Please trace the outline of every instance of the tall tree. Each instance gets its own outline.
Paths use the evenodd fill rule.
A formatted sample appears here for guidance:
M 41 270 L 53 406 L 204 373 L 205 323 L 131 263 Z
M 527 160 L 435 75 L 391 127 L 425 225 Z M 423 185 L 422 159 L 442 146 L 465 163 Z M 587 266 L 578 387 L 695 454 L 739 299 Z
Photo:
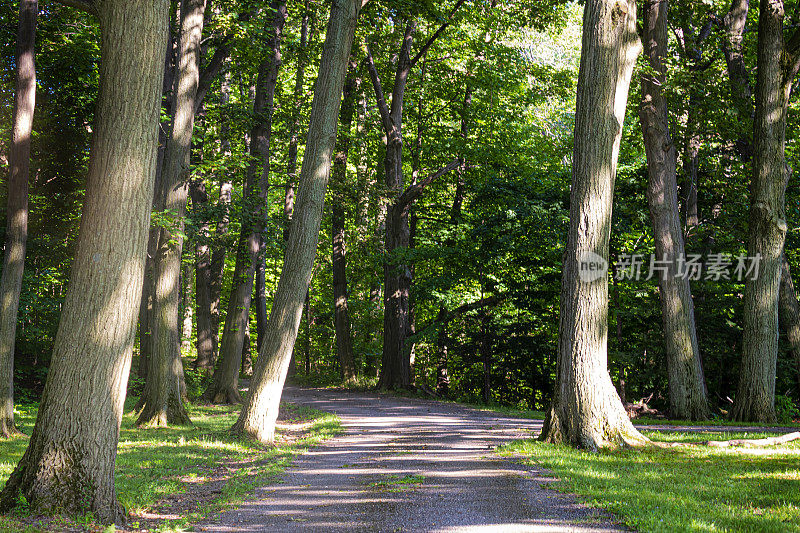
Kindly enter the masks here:
M 123 510 L 115 498 L 114 466 L 143 278 L 144 263 L 157 156 L 157 134 L 169 5 L 167 0 L 106 0 L 80 3 L 99 16 L 101 35 L 100 91 L 94 122 L 94 130 L 80 231 L 68 289 L 64 303 L 45 388 L 28 448 L 0 493 L 0 512 L 7 512 L 17 504 L 22 494 L 34 513 L 94 514 L 104 523 L 124 520 Z
M 331 188 L 334 193 L 334 199 L 332 203 L 331 235 L 332 239 L 332 266 L 334 309 L 334 324 L 336 340 L 336 349 L 343 379 L 350 381 L 355 379 L 356 373 L 353 352 L 348 301 L 348 289 L 346 269 L 346 213 L 345 209 L 347 185 L 346 180 L 348 156 L 351 144 L 351 131 L 355 108 L 355 99 L 357 88 L 357 65 L 355 59 L 351 58 L 348 75 L 346 79 L 340 116 L 340 125 L 333 168 Z
M 273 442 L 281 395 L 298 330 L 304 300 L 308 290 L 318 243 L 325 194 L 330 174 L 344 84 L 358 16 L 363 0 L 343 0 L 332 4 L 313 100 L 306 147 L 301 170 L 298 197 L 290 227 L 283 267 L 271 311 L 266 335 L 257 359 L 247 401 L 232 431 L 263 442 Z
M 181 394 L 181 377 L 183 373 L 180 345 L 179 314 L 181 260 L 183 248 L 183 230 L 189 187 L 189 162 L 196 111 L 196 103 L 200 72 L 200 46 L 202 37 L 206 4 L 205 0 L 181 0 L 180 15 L 180 32 L 178 48 L 175 90 L 173 97 L 174 116 L 164 155 L 164 167 L 156 209 L 169 211 L 174 216 L 173 227 L 161 227 L 155 260 L 152 323 L 153 341 L 145 388 L 140 405 L 141 410 L 136 424 L 157 427 L 172 424 L 186 424 L 190 422 Z
M 783 246 L 787 229 L 785 218 L 785 191 L 788 175 L 785 153 L 785 140 L 788 104 L 793 81 L 800 67 L 800 33 L 789 39 L 784 38 L 784 4 L 782 0 L 761 0 L 759 9 L 757 80 L 755 94 L 753 173 L 751 189 L 748 241 L 748 256 L 759 259 L 758 276 L 749 276 L 745 283 L 742 363 L 738 388 L 731 415 L 734 420 L 772 422 L 776 420 L 774 403 L 776 366 L 778 347 L 778 301 L 781 278 Z
M 707 419 L 710 415 L 697 339 L 689 278 L 680 272 L 680 261 L 685 255 L 684 239 L 681 226 L 677 194 L 676 148 L 669 131 L 667 102 L 662 89 L 666 79 L 664 60 L 667 54 L 668 38 L 667 30 L 668 0 L 648 2 L 644 5 L 642 32 L 644 52 L 652 70 L 642 75 L 642 100 L 640 106 L 640 115 L 649 175 L 647 194 L 654 234 L 656 255 L 662 267 L 658 278 L 669 385 L 670 415 L 674 418 L 693 420 Z
M 450 11 L 446 21 L 428 38 L 416 55 L 412 56 L 413 41 L 418 27 L 415 19 L 406 20 L 402 43 L 397 58 L 397 64 L 390 104 L 386 100 L 370 48 L 368 47 L 367 63 L 375 92 L 383 130 L 386 138 L 384 162 L 385 186 L 391 196 L 390 204 L 387 210 L 384 243 L 387 260 L 384 266 L 384 320 L 382 365 L 378 386 L 382 388 L 409 388 L 412 382 L 410 354 L 406 341 L 412 332 L 409 300 L 412 280 L 411 266 L 403 262 L 392 262 L 395 251 L 409 248 L 411 239 L 411 228 L 409 222 L 411 203 L 421 195 L 425 187 L 435 179 L 457 166 L 452 163 L 442 171 L 432 174 L 433 179 L 413 184 L 406 190 L 403 173 L 403 137 L 402 130 L 405 94 L 410 73 L 435 42 L 450 25 L 454 16 L 466 0 L 459 0 Z
M 38 0 L 20 0 L 19 21 L 16 52 L 16 63 L 17 67 L 10 160 L 6 214 L 6 238 L 2 277 L 0 281 L 0 437 L 7 437 L 17 433 L 14 422 L 14 397 L 13 374 L 17 319 L 24 268 L 28 228 L 28 192 L 31 138 L 36 92 L 35 41 L 38 6 Z
M 641 47 L 636 31 L 636 1 L 616 0 L 587 0 L 584 12 L 581 60 L 578 80 L 570 202 L 569 235 L 563 261 L 556 387 L 553 402 L 547 414 L 540 439 L 550 442 L 563 442 L 592 450 L 621 444 L 640 445 L 647 441 L 632 425 L 613 386 L 607 369 L 608 289 L 607 268 L 615 174 L 632 70 Z M 598 268 L 598 275 L 591 276 L 592 267 Z
M 238 379 L 253 293 L 254 274 L 259 255 L 265 219 L 270 168 L 270 148 L 274 107 L 274 98 L 282 59 L 280 49 L 283 30 L 287 16 L 285 0 L 274 0 L 270 6 L 275 13 L 269 31 L 268 54 L 259 68 L 254 105 L 254 124 L 251 137 L 250 151 L 253 159 L 248 169 L 245 195 L 248 199 L 250 212 L 244 215 L 238 247 L 232 287 L 223 333 L 220 360 L 211 383 L 203 395 L 205 400 L 214 403 L 241 403 L 238 387 Z M 261 166 L 261 173 L 257 175 L 259 162 Z

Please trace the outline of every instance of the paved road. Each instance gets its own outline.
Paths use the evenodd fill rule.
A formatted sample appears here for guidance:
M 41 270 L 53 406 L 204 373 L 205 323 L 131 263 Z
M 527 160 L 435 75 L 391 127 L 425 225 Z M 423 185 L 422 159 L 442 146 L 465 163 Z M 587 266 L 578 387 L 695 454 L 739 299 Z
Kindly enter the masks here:
M 495 455 L 493 449 L 504 442 L 529 436 L 541 428 L 541 421 L 520 419 L 437 402 L 323 390 L 286 387 L 284 400 L 338 414 L 346 431 L 298 458 L 280 483 L 259 489 L 249 501 L 198 526 L 197 530 L 220 532 L 309 532 L 478 532 L 625 531 L 606 513 L 578 504 L 575 498 L 543 487 L 553 480 L 546 471 Z

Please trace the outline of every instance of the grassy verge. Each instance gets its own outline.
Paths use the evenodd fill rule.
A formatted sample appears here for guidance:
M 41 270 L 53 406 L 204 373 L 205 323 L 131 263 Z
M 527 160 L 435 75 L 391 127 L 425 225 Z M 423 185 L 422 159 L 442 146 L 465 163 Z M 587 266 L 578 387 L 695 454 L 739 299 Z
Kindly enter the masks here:
M 238 416 L 239 406 L 192 406 L 190 411 L 193 427 L 137 430 L 130 410 L 135 400 L 130 399 L 122 425 L 117 459 L 116 482 L 119 499 L 129 512 L 129 527 L 133 529 L 155 529 L 163 531 L 180 531 L 195 522 L 241 500 L 256 488 L 277 478 L 296 455 L 339 432 L 341 427 L 336 416 L 305 407 L 283 404 L 279 423 L 278 441 L 276 447 L 265 447 L 230 435 L 226 432 Z M 0 487 L 5 482 L 27 446 L 27 436 L 0 441 Z M 33 532 L 57 529 L 64 519 L 40 523 L 23 512 L 0 518 L 0 530 Z M 30 435 L 36 414 L 36 407 L 18 409 L 17 420 L 22 431 Z M 82 527 L 89 531 L 98 529 L 90 516 L 68 522 L 71 527 Z
M 590 504 L 608 509 L 628 525 L 642 532 L 689 531 L 693 532 L 750 531 L 769 532 L 800 531 L 800 443 L 796 442 L 778 447 L 758 449 L 694 447 L 666 449 L 624 450 L 610 451 L 594 454 L 563 446 L 557 446 L 526 440 L 512 443 L 500 449 L 499 454 L 526 456 L 526 462 L 539 464 L 552 471 L 560 480 L 552 485 L 557 490 L 574 493 Z M 669 441 L 725 440 L 732 438 L 759 438 L 773 435 L 730 433 L 690 434 L 647 432 L 652 440 Z

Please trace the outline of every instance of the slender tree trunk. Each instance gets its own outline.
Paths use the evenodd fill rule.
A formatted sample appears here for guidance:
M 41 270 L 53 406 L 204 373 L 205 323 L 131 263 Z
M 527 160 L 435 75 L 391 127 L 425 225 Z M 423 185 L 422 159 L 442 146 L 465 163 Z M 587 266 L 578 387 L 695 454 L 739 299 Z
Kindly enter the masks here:
M 758 69 L 755 98 L 753 179 L 751 185 L 751 202 L 748 237 L 748 256 L 761 258 L 758 275 L 749 277 L 745 282 L 743 348 L 739 383 L 731 415 L 734 420 L 768 422 L 776 421 L 774 403 L 776 366 L 778 347 L 778 304 L 783 246 L 787 228 L 785 218 L 785 189 L 788 176 L 785 158 L 785 135 L 788 103 L 792 81 L 796 73 L 795 58 L 786 50 L 783 33 L 784 6 L 782 0 L 762 0 L 760 7 L 758 38 Z
M 173 96 L 174 117 L 164 156 L 164 167 L 157 209 L 174 213 L 174 228 L 161 227 L 156 255 L 152 319 L 152 352 L 137 425 L 153 427 L 190 423 L 181 392 L 183 365 L 180 351 L 181 333 L 178 328 L 179 316 L 181 260 L 183 248 L 183 228 L 189 190 L 189 162 L 196 110 L 196 100 L 200 74 L 200 49 L 206 4 L 204 0 L 181 0 L 179 45 L 178 49 L 175 92 Z
M 732 0 L 730 9 L 722 19 L 722 27 L 724 32 L 723 49 L 732 90 L 733 102 L 733 108 L 739 118 L 740 129 L 737 133 L 736 149 L 742 159 L 746 164 L 752 158 L 753 146 L 750 136 L 752 132 L 749 128 L 753 118 L 753 101 L 749 75 L 745 62 L 744 36 L 749 9 L 749 0 Z
M 491 402 L 491 357 L 492 341 L 490 329 L 490 315 L 485 309 L 481 314 L 481 338 L 479 351 L 482 365 L 483 375 L 483 384 L 482 393 L 484 404 L 489 405 Z
M 679 261 L 686 256 L 677 200 L 676 151 L 669 131 L 667 101 L 661 89 L 666 79 L 663 61 L 667 51 L 667 24 L 668 0 L 646 3 L 643 15 L 643 44 L 652 72 L 642 75 L 642 99 L 640 107 L 640 117 L 647 159 L 649 177 L 647 194 L 654 231 L 656 256 L 666 270 L 661 271 L 658 279 L 669 384 L 670 415 L 674 418 L 689 420 L 704 420 L 710 417 L 694 320 L 694 309 L 688 277 L 680 275 Z
M 254 275 L 259 254 L 261 237 L 264 225 L 270 169 L 270 148 L 274 107 L 274 98 L 281 61 L 280 45 L 287 14 L 285 0 L 274 0 L 271 5 L 275 13 L 268 48 L 270 55 L 260 64 L 254 106 L 254 116 L 260 117 L 253 129 L 250 147 L 251 155 L 259 160 L 262 167 L 260 175 L 256 176 L 258 163 L 254 160 L 248 170 L 245 195 L 252 201 L 252 212 L 243 219 L 230 298 L 223 333 L 219 364 L 214 373 L 213 380 L 203 396 L 206 401 L 213 403 L 241 403 L 238 387 L 238 379 L 253 293 Z M 254 222 L 247 222 L 250 217 Z
M 209 224 L 207 220 L 203 220 L 198 229 L 198 241 L 195 248 L 195 294 L 197 313 L 197 332 L 196 345 L 197 357 L 194 364 L 196 369 L 208 371 L 213 369 L 215 358 L 214 345 L 212 335 L 211 291 L 211 253 L 208 241 L 210 237 Z M 193 206 L 195 210 L 200 210 L 208 201 L 204 183 L 200 180 L 195 180 L 190 187 L 190 192 Z
M 103 523 L 125 520 L 123 509 L 117 502 L 114 484 L 114 467 L 143 279 L 144 263 L 157 156 L 157 135 L 169 2 L 107 0 L 96 3 L 101 33 L 100 88 L 82 217 L 76 252 L 45 388 L 28 448 L 0 494 L 0 512 L 8 512 L 24 497 L 34 514 L 64 513 L 81 515 L 91 511 Z
M 623 0 L 587 0 L 584 14 L 581 62 L 579 71 L 573 157 L 569 233 L 564 259 L 561 295 L 556 389 L 552 405 L 546 417 L 540 439 L 550 442 L 564 442 L 591 450 L 623 444 L 640 445 L 648 442 L 632 425 L 613 386 L 607 369 L 608 299 L 607 273 L 601 268 L 597 276 L 591 276 L 589 267 L 607 265 L 615 174 L 632 70 L 640 48 L 636 30 L 636 3 Z
M 685 175 L 684 189 L 685 195 L 685 241 L 689 241 L 699 224 L 700 216 L 698 204 L 698 183 L 700 162 L 699 158 L 700 142 L 697 120 L 697 98 L 695 89 L 690 88 L 689 105 L 686 132 L 686 143 L 683 163 Z
M 336 340 L 336 347 L 342 378 L 346 381 L 351 381 L 357 378 L 353 354 L 352 339 L 348 306 L 348 288 L 346 272 L 345 212 L 347 184 L 346 179 L 347 162 L 351 143 L 351 131 L 355 107 L 356 79 L 356 60 L 351 58 L 348 76 L 345 83 L 343 101 L 340 116 L 340 126 L 334 163 L 331 187 L 334 193 L 334 200 L 332 204 L 332 266 L 334 305 L 334 321 Z
M 800 383 L 800 308 L 792 280 L 788 262 L 784 256 L 782 260 L 782 275 L 779 298 L 779 321 L 781 326 L 786 332 L 787 339 L 789 343 L 791 355 L 795 362 L 796 370 L 798 373 L 798 380 Z
M 38 0 L 21 0 L 16 53 L 17 70 L 13 119 L 13 134 L 11 147 L 6 214 L 6 237 L 4 261 L 0 286 L 0 437 L 8 437 L 18 433 L 14 423 L 14 392 L 13 374 L 17 319 L 25 263 L 28 226 L 28 185 L 29 181 L 31 137 L 36 94 L 35 39 L 38 10 Z
M 183 297 L 183 315 L 181 339 L 182 339 L 181 352 L 188 352 L 191 348 L 191 343 L 194 321 L 193 293 L 194 281 L 194 270 L 190 264 L 186 265 L 183 270 L 181 285 Z
M 281 394 L 302 314 L 303 299 L 308 292 L 318 241 L 325 192 L 329 178 L 343 88 L 361 0 L 343 0 L 332 5 L 312 107 L 308 138 L 300 178 L 300 192 L 290 228 L 283 268 L 272 307 L 266 336 L 255 365 L 250 395 L 232 431 L 268 443 L 273 441 Z

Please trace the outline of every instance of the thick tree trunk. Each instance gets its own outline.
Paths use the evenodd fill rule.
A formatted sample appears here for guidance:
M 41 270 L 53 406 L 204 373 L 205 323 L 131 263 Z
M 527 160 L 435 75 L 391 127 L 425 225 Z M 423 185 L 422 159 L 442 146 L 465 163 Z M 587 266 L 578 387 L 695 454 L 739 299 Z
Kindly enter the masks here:
M 776 421 L 774 403 L 776 366 L 778 347 L 778 304 L 783 246 L 787 228 L 785 218 L 785 189 L 788 176 L 784 150 L 788 100 L 795 72 L 786 70 L 792 67 L 792 59 L 785 51 L 783 31 L 784 8 L 782 0 L 763 0 L 760 6 L 758 40 L 758 70 L 755 99 L 753 178 L 751 184 L 751 202 L 748 237 L 748 256 L 761 258 L 758 275 L 749 277 L 745 282 L 743 348 L 739 383 L 731 415 L 734 420 L 768 422 Z
M 35 42 L 38 7 L 37 0 L 21 0 L 16 55 L 17 65 L 12 138 L 6 212 L 6 237 L 4 261 L 0 286 L 0 437 L 8 437 L 17 433 L 14 422 L 14 392 L 13 373 L 17 319 L 24 269 L 28 228 L 28 191 L 31 139 L 36 93 Z
M 273 441 L 281 394 L 301 318 L 303 301 L 308 291 L 319 235 L 325 192 L 329 178 L 343 88 L 361 0 L 343 0 L 332 5 L 312 107 L 308 138 L 300 178 L 300 192 L 290 228 L 283 268 L 272 307 L 266 336 L 255 365 L 250 395 L 232 431 L 268 443 Z
M 195 117 L 197 92 L 200 74 L 200 49 L 206 4 L 205 0 L 181 0 L 180 33 L 178 49 L 175 92 L 173 96 L 174 117 L 164 156 L 164 167 L 157 209 L 167 211 L 175 215 L 174 228 L 161 227 L 155 261 L 155 273 L 152 319 L 152 352 L 137 425 L 152 427 L 161 427 L 171 424 L 190 424 L 181 393 L 183 366 L 180 350 L 181 334 L 179 327 L 180 277 L 183 246 L 183 228 L 189 190 L 189 162 Z
M 345 196 L 347 190 L 346 175 L 347 163 L 351 142 L 351 131 L 355 107 L 356 79 L 356 61 L 351 59 L 348 76 L 345 83 L 343 101 L 340 116 L 340 126 L 334 163 L 331 187 L 334 193 L 334 200 L 332 204 L 332 267 L 334 306 L 334 324 L 336 340 L 336 349 L 342 377 L 346 381 L 355 380 L 356 374 L 352 344 L 352 339 L 348 306 L 348 288 L 346 272 L 345 206 L 347 202 Z
M 97 4 L 101 33 L 100 95 L 98 100 L 83 211 L 76 252 L 47 379 L 33 433 L 25 453 L 0 494 L 0 512 L 9 512 L 23 495 L 34 514 L 64 513 L 81 515 L 91 511 L 103 523 L 125 520 L 123 510 L 115 498 L 114 466 L 141 291 L 157 154 L 157 135 L 169 2 L 106 0 Z
M 669 383 L 670 416 L 674 418 L 689 420 L 702 420 L 710 417 L 694 319 L 694 309 L 688 277 L 679 272 L 679 262 L 685 255 L 684 241 L 681 226 L 677 196 L 676 155 L 675 146 L 669 132 L 667 102 L 661 88 L 665 81 L 665 68 L 663 61 L 667 51 L 667 23 L 668 1 L 649 2 L 643 12 L 643 44 L 652 72 L 642 75 L 642 99 L 640 107 L 640 117 L 647 159 L 649 176 L 647 194 L 654 234 L 656 256 L 663 268 L 658 278 Z
M 206 401 L 213 403 L 242 403 L 237 386 L 245 337 L 246 326 L 249 321 L 253 292 L 254 278 L 264 224 L 270 169 L 270 149 L 275 93 L 281 61 L 280 45 L 287 14 L 285 0 L 275 0 L 271 5 L 276 14 L 273 20 L 268 48 L 272 53 L 260 64 L 254 104 L 254 116 L 260 117 L 253 129 L 250 150 L 253 157 L 262 163 L 261 173 L 257 176 L 258 164 L 254 158 L 248 170 L 245 195 L 252 201 L 252 212 L 243 217 L 232 287 L 223 333 L 219 364 L 214 373 L 213 380 L 203 396 Z
M 632 425 L 613 386 L 607 369 L 608 299 L 608 283 L 606 270 L 590 271 L 589 266 L 601 267 L 604 260 L 607 265 L 615 174 L 631 75 L 640 46 L 636 31 L 636 3 L 624 0 L 587 0 L 584 13 L 582 50 L 578 84 L 570 208 L 569 236 L 564 257 L 561 298 L 556 390 L 552 405 L 546 417 L 540 439 L 550 442 L 564 442 L 591 450 L 618 445 L 640 445 L 648 442 Z

